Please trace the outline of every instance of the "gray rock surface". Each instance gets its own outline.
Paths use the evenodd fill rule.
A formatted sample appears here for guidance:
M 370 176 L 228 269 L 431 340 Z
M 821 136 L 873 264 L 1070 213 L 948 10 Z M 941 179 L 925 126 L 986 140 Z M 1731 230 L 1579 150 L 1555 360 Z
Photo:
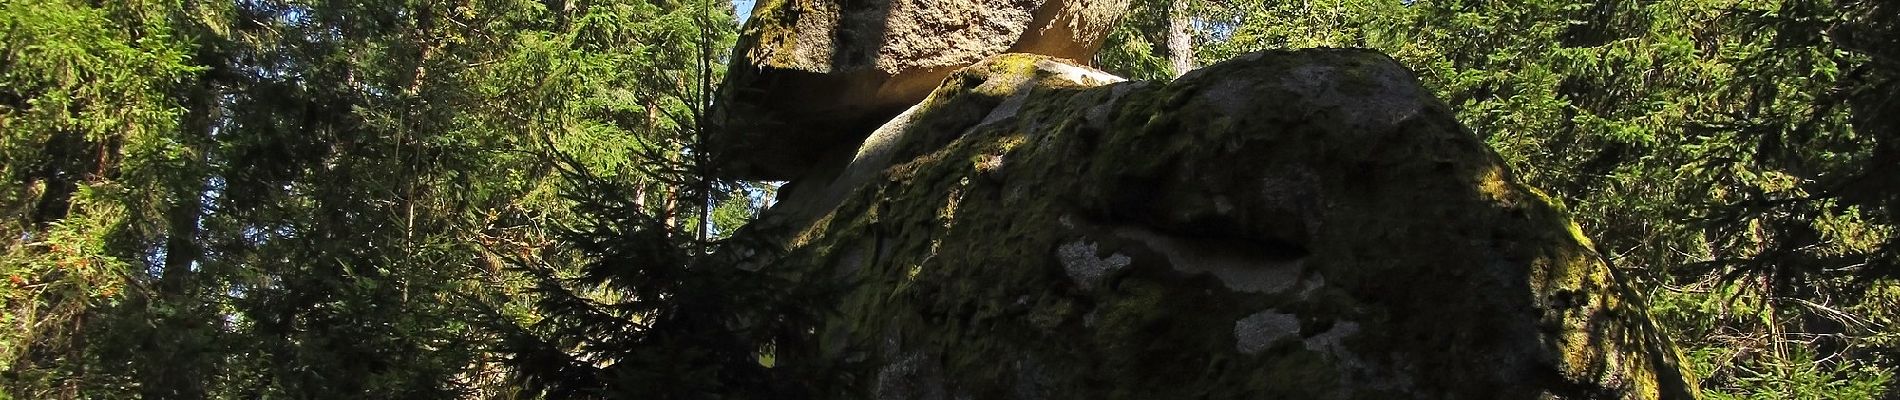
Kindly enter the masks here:
M 814 364 L 861 360 L 865 370 L 851 373 L 865 392 L 840 394 L 842 398 L 961 399 L 1085 398 L 1090 399 L 1689 399 L 1695 394 L 1674 349 L 1647 318 L 1639 297 L 1624 285 L 1565 214 L 1537 191 L 1519 183 L 1508 169 L 1403 67 L 1377 52 L 1356 49 L 1256 53 L 1204 68 L 1171 83 L 1119 82 L 1053 58 L 1013 54 L 993 57 L 952 75 L 925 100 L 880 129 L 841 173 L 795 191 L 762 222 L 780 227 L 770 267 L 808 282 L 844 286 L 836 314 L 822 320 Z
M 713 141 L 713 150 L 731 178 L 789 179 L 805 175 L 817 166 L 841 161 L 875 127 L 923 98 L 953 71 L 1003 52 L 1033 53 L 1084 61 L 1091 59 L 1124 10 L 1129 0 L 779 0 L 759 2 L 742 34 L 714 116 L 732 126 Z

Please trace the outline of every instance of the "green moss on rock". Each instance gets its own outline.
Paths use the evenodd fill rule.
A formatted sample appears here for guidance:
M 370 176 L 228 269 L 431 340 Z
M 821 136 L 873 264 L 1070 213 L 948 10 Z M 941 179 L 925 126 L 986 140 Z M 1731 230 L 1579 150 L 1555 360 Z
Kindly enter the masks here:
M 1536 191 L 1516 182 L 1494 153 L 1452 119 L 1450 111 L 1388 57 L 1367 50 L 1313 50 L 1254 54 L 1199 70 L 1169 84 L 1049 79 L 1070 72 L 1046 57 L 1002 56 L 952 75 L 893 132 L 889 162 L 871 164 L 872 178 L 837 181 L 842 194 L 794 200 L 822 215 L 781 219 L 799 225 L 777 267 L 812 281 L 837 280 L 851 288 L 820 336 L 837 339 L 832 355 L 859 354 L 868 366 L 855 398 L 1206 398 L 1570 398 L 1679 399 L 1694 397 L 1672 347 L 1649 323 L 1637 296 L 1622 285 L 1562 211 Z

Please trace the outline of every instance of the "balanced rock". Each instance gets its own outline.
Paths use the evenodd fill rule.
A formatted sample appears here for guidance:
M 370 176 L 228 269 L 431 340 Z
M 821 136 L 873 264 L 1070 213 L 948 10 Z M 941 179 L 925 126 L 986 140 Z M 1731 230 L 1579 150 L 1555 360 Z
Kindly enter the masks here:
M 1564 213 L 1537 191 L 1518 182 L 1497 155 L 1471 133 L 1405 69 L 1384 55 L 1359 49 L 1254 53 L 1193 72 L 1171 83 L 1119 82 L 1059 59 L 1017 54 L 997 56 L 954 74 L 926 100 L 881 129 L 838 178 L 799 189 L 778 206 L 776 223 L 790 227 L 772 269 L 845 287 L 837 314 L 822 321 L 812 361 L 780 358 L 779 362 L 861 366 L 852 398 L 907 399 L 1185 398 L 1390 399 L 1686 399 L 1695 396 L 1674 349 L 1649 321 L 1644 307 Z
M 711 142 L 712 150 L 730 178 L 785 179 L 797 178 L 835 154 L 847 154 L 872 129 L 923 98 L 951 72 L 990 56 L 1007 52 L 1032 53 L 1076 60 L 1090 60 L 1127 6 L 1128 0 L 772 0 L 759 2 L 740 37 L 714 116 L 729 126 Z

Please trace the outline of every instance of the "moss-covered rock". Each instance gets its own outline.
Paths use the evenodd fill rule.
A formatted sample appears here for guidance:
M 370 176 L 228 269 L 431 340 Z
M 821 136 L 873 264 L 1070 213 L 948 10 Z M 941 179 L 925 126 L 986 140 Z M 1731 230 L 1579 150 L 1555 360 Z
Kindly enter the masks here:
M 1009 52 L 1031 53 L 1078 60 L 1090 60 L 1127 6 L 1129 0 L 766 0 L 758 2 L 740 37 L 733 62 L 715 112 L 723 122 L 734 125 L 712 143 L 729 177 L 787 179 L 803 176 L 819 160 L 849 150 L 875 127 L 926 96 L 947 74 L 993 55 Z
M 848 289 L 820 331 L 818 359 L 779 362 L 860 363 L 858 398 L 1102 399 L 1245 398 L 1342 399 L 1439 398 L 1547 398 L 1682 399 L 1694 396 L 1673 348 L 1648 320 L 1643 308 L 1561 210 L 1515 179 L 1496 155 L 1468 131 L 1402 67 L 1381 54 L 1356 49 L 1256 53 L 1196 71 L 1170 84 L 1091 78 L 1086 69 L 1044 57 L 1004 55 L 957 73 L 860 151 L 852 170 L 874 172 L 797 188 L 766 223 L 791 228 L 780 243 L 786 251 L 771 266 L 812 283 L 843 283 Z

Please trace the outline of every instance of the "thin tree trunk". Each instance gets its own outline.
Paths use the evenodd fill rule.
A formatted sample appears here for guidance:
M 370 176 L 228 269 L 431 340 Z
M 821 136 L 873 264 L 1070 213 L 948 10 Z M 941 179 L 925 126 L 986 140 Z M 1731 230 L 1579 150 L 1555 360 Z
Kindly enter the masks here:
M 195 271 L 203 257 L 203 248 L 199 240 L 204 213 L 203 195 L 208 191 L 210 154 L 221 106 L 218 95 L 223 57 L 208 46 L 197 57 L 197 63 L 212 66 L 198 78 L 197 86 L 183 92 L 184 102 L 189 105 L 182 125 L 187 147 L 193 158 L 184 176 L 172 184 L 173 203 L 168 211 L 163 266 L 159 273 L 156 293 L 145 301 L 177 307 L 175 314 L 149 317 L 156 331 L 166 335 L 148 335 L 141 344 L 147 356 L 138 367 L 142 373 L 141 394 L 146 398 L 196 399 L 206 397 L 203 376 L 206 371 L 197 354 L 202 351 L 186 332 L 202 332 L 207 320 L 203 310 L 194 305 L 198 284 Z
M 1195 68 L 1195 58 L 1192 40 L 1191 16 L 1189 12 L 1189 0 L 1173 0 L 1170 5 L 1168 17 L 1168 38 L 1166 46 L 1170 63 L 1174 76 L 1178 77 Z
M 710 132 L 706 110 L 712 100 L 712 68 L 711 64 L 712 50 L 709 13 L 712 7 L 711 2 L 704 2 L 696 14 L 699 23 L 700 37 L 698 75 L 700 87 L 696 95 L 695 116 L 695 168 L 699 185 L 699 215 L 695 245 L 695 255 L 704 254 L 706 249 L 710 222 L 712 179 L 706 149 L 707 136 Z

